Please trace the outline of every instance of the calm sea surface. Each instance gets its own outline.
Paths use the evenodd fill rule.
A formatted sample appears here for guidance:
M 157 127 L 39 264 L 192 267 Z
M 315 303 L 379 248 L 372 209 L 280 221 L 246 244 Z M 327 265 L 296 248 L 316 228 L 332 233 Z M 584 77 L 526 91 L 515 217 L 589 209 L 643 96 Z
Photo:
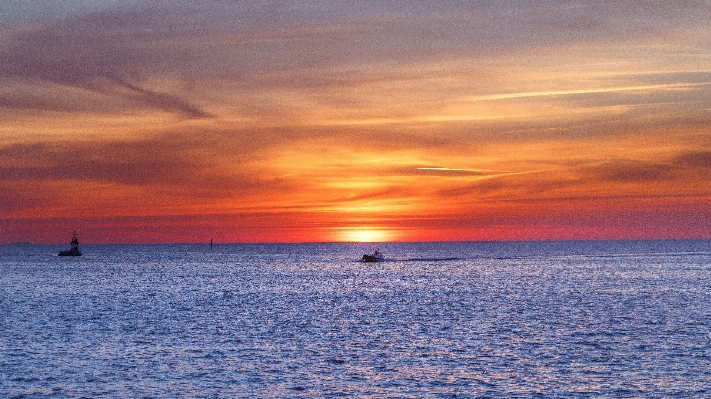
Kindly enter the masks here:
M 463 398 L 522 398 L 537 397 L 582 398 L 622 398 L 711 397 L 711 241 L 649 241 L 637 242 L 426 243 L 381 245 L 389 261 L 371 264 L 356 261 L 375 246 L 358 244 L 239 245 L 183 245 L 81 246 L 85 256 L 77 258 L 55 256 L 64 246 L 0 246 L 0 397 L 5 398 Z

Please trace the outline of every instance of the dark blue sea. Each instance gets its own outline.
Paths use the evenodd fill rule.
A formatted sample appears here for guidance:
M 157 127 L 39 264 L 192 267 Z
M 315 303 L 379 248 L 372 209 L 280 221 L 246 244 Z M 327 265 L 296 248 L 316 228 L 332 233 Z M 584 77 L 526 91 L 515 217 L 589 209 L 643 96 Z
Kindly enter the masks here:
M 711 398 L 711 241 L 591 241 L 587 242 L 415 243 L 380 244 L 388 260 L 380 263 L 362 263 L 357 260 L 376 246 L 359 244 L 192 245 L 82 245 L 83 257 L 58 257 L 56 252 L 69 246 L 0 245 L 0 398 L 631 398 Z

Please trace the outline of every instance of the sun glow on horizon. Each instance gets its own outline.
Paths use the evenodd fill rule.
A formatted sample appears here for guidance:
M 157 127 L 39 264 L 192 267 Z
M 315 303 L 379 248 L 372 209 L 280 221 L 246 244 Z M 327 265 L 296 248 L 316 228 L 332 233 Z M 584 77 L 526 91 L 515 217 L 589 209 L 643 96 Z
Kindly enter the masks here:
M 392 240 L 394 235 L 392 231 L 375 227 L 350 227 L 341 229 L 336 234 L 336 236 L 339 241 L 350 242 L 359 242 L 363 243 L 376 242 L 384 242 Z

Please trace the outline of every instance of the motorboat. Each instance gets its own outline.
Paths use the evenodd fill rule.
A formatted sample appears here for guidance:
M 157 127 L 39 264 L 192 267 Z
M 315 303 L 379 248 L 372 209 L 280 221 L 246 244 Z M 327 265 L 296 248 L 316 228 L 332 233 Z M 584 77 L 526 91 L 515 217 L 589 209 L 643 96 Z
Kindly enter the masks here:
M 79 243 L 76 235 L 76 231 L 74 231 L 73 236 L 73 237 L 70 243 L 71 247 L 69 250 L 63 250 L 59 252 L 58 256 L 81 256 L 82 254 L 79 248 Z
M 365 254 L 363 255 L 361 260 L 364 262 L 380 262 L 385 260 L 384 256 L 378 249 L 371 254 Z

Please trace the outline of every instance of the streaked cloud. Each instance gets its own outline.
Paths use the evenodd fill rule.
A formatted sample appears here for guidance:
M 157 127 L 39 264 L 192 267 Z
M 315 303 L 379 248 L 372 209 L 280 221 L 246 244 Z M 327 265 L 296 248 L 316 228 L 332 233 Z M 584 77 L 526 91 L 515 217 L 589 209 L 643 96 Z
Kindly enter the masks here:
M 144 28 L 159 19 L 149 20 L 142 13 L 120 12 L 109 12 L 81 17 L 47 27 L 17 31 L 9 34 L 0 53 L 4 61 L 0 66 L 0 76 L 14 81 L 42 82 L 49 84 L 73 87 L 130 100 L 142 105 L 170 112 L 176 112 L 189 117 L 207 117 L 206 113 L 178 95 L 152 90 L 145 82 L 152 77 L 150 71 L 153 67 L 153 54 L 136 46 L 142 40 L 150 40 L 150 32 L 146 33 Z M 33 108 L 29 101 L 19 101 L 8 94 L 0 101 L 25 108 Z
M 531 97 L 552 96 L 590 94 L 619 92 L 630 91 L 643 91 L 666 90 L 678 90 L 682 89 L 691 90 L 696 86 L 708 86 L 711 82 L 705 82 L 703 83 L 684 83 L 666 84 L 622 87 L 600 88 L 596 88 L 572 90 L 563 90 L 539 92 L 506 93 L 500 94 L 493 94 L 468 98 L 468 100 L 475 101 L 484 101 L 508 99 Z

